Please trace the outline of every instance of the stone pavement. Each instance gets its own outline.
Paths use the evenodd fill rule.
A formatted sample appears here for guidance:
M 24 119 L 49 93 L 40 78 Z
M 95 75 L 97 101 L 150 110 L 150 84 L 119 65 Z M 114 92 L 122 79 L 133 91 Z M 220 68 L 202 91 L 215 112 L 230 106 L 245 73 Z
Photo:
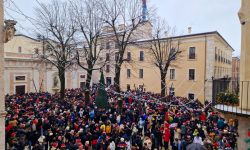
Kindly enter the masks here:
M 248 130 L 250 127 L 250 116 L 240 116 L 233 114 L 224 114 L 225 118 L 228 119 L 232 118 L 233 119 L 238 119 L 239 122 L 238 131 L 239 136 L 237 141 L 238 146 L 238 150 L 247 150 L 247 144 L 245 142 L 246 137 L 247 139 L 247 134 Z

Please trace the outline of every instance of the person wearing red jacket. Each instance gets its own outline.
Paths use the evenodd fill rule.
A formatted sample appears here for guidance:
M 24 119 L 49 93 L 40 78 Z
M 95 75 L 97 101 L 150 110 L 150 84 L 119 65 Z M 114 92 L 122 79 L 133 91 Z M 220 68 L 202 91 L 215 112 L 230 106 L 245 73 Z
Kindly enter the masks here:
M 169 121 L 169 115 L 167 111 L 165 114 L 165 121 Z M 164 122 L 164 124 L 165 124 L 165 123 Z
M 163 139 L 164 141 L 164 149 L 167 150 L 168 150 L 168 148 L 170 137 L 170 132 L 169 125 L 167 121 L 166 122 L 165 120 L 164 125 Z
M 128 98 L 129 104 L 132 104 L 133 100 L 132 97 L 130 97 Z
M 204 112 L 199 116 L 199 119 L 203 122 L 207 121 L 206 120 L 206 116 Z

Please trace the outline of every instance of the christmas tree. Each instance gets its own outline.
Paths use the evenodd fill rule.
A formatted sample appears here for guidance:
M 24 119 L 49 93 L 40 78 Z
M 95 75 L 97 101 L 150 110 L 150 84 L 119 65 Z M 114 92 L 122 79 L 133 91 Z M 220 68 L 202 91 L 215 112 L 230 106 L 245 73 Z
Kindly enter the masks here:
M 101 75 L 99 83 L 100 84 L 98 89 L 98 93 L 96 99 L 95 98 L 96 104 L 96 106 L 99 108 L 107 108 L 108 104 L 107 95 L 107 91 L 105 89 L 105 84 L 103 72 L 101 72 Z

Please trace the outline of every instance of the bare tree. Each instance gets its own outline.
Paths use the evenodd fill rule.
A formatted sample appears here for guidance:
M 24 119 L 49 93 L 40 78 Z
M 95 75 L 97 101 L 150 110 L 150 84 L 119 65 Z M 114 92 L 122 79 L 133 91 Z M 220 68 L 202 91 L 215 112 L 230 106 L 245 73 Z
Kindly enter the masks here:
M 47 61 L 53 65 L 58 69 L 58 74 L 60 81 L 60 95 L 61 99 L 64 99 L 65 93 L 64 94 L 65 86 L 65 71 L 74 64 L 75 56 L 75 51 L 76 47 L 75 43 L 74 36 L 77 30 L 76 29 L 74 20 L 72 19 L 72 15 L 69 11 L 69 4 L 66 2 L 62 2 L 58 0 L 54 0 L 49 4 L 39 3 L 39 5 L 36 9 L 37 17 L 37 24 L 43 35 L 47 39 L 45 43 L 46 46 L 43 53 L 39 54 L 41 58 Z
M 72 14 L 74 14 L 74 18 L 77 24 L 78 31 L 78 43 L 79 41 L 76 57 L 78 65 L 87 72 L 86 87 L 86 89 L 90 89 L 90 84 L 92 79 L 92 75 L 94 70 L 99 70 L 103 68 L 107 62 L 106 59 L 102 59 L 104 49 L 99 48 L 100 46 L 100 38 L 102 34 L 103 26 L 104 23 L 102 19 L 103 18 L 103 14 L 101 10 L 100 3 L 96 0 L 72 0 L 71 2 Z M 89 91 L 87 90 L 85 92 L 85 99 L 86 104 L 89 103 Z
M 112 33 L 109 37 L 112 40 L 117 44 L 117 49 L 118 49 L 115 62 L 115 70 L 114 85 L 117 92 L 121 91 L 120 90 L 120 77 L 121 67 L 124 61 L 125 61 L 124 56 L 124 54 L 127 48 L 128 44 L 136 40 L 135 34 L 137 29 L 142 23 L 146 21 L 145 18 L 142 13 L 142 1 L 140 0 L 103 0 L 101 3 L 102 11 L 104 15 L 103 21 L 104 20 L 107 27 L 111 29 Z
M 72 1 L 72 10 L 75 17 L 76 23 L 77 21 L 77 26 L 80 32 L 80 38 L 81 42 L 80 47 L 77 52 L 77 59 L 78 65 L 82 68 L 87 71 L 87 73 L 86 88 L 89 89 L 93 71 L 96 70 L 100 70 L 105 64 L 106 60 L 101 58 L 102 54 L 103 56 L 104 49 L 99 49 L 100 42 L 100 38 L 102 34 L 103 25 L 104 23 L 102 19 L 103 18 L 103 14 L 99 5 L 98 0 L 74 0 L 76 1 Z
M 179 45 L 180 45 L 179 41 L 174 40 L 173 36 L 174 30 L 163 21 L 159 19 L 157 20 L 153 28 L 153 33 L 152 37 L 153 37 L 151 45 L 150 51 L 149 51 L 152 57 L 152 61 L 159 70 L 160 71 L 161 81 L 161 95 L 163 98 L 166 94 L 166 76 L 170 65 L 180 56 L 181 50 L 179 49 Z

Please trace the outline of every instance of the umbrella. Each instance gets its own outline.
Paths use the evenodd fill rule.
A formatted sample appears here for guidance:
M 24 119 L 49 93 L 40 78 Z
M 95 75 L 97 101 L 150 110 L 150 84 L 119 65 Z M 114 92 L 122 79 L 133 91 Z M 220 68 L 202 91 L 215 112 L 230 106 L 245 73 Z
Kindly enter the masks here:
M 196 143 L 193 143 L 187 146 L 187 150 L 206 150 L 208 149 L 204 146 L 200 144 Z

